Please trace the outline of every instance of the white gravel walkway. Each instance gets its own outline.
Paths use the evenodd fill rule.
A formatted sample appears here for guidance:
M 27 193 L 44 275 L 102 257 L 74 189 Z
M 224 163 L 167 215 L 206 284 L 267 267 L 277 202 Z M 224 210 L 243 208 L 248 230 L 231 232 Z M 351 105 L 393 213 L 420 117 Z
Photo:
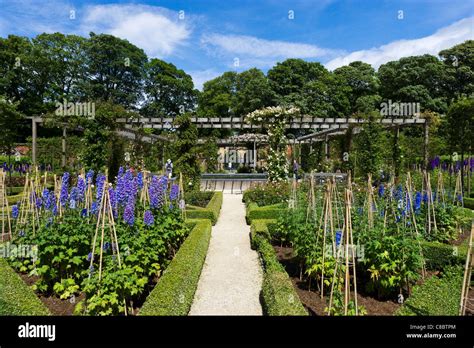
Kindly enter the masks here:
M 263 315 L 259 297 L 262 281 L 262 272 L 256 251 L 250 249 L 249 228 L 245 221 L 245 206 L 242 202 L 242 194 L 224 194 L 223 204 L 217 224 L 213 228 L 209 248 L 190 312 L 189 315 Z

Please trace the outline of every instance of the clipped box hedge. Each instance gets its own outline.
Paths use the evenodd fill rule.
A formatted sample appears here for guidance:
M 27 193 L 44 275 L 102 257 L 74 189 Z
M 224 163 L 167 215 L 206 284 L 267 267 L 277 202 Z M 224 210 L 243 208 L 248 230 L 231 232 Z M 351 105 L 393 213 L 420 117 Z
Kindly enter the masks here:
M 411 295 L 396 313 L 396 315 L 448 315 L 455 316 L 459 314 L 459 307 L 461 295 L 461 291 L 463 276 L 463 268 L 459 266 L 457 267 L 448 267 L 445 273 L 441 277 L 433 276 L 420 285 L 414 287 Z
M 189 235 L 165 271 L 153 290 L 149 294 L 138 315 L 147 316 L 183 316 L 188 314 L 192 304 L 200 276 L 205 260 L 211 235 L 211 224 L 210 220 L 189 220 L 194 226 Z
M 466 239 L 462 244 L 458 246 L 454 246 L 438 242 L 434 242 L 422 241 L 421 246 L 427 269 L 432 270 L 438 270 L 442 269 L 446 266 L 451 265 L 463 265 L 466 259 L 467 245 L 468 240 Z
M 255 203 L 252 202 L 247 205 L 247 209 L 246 218 L 247 224 L 251 224 L 254 220 L 261 219 L 277 219 L 287 213 L 287 209 L 285 208 L 284 204 L 277 204 L 266 206 L 260 207 Z
M 186 209 L 186 215 L 188 219 L 207 219 L 211 220 L 213 226 L 215 225 L 219 216 L 222 205 L 223 199 L 223 192 L 214 192 L 213 196 L 205 208 L 191 206 L 190 209 Z
M 464 197 L 463 199 L 464 207 L 466 208 L 470 208 L 468 209 L 474 210 L 474 198 L 472 198 Z
M 251 241 L 252 245 L 258 252 L 263 265 L 264 274 L 262 288 L 262 298 L 264 314 L 272 316 L 304 316 L 308 315 L 299 298 L 285 269 L 278 260 L 275 252 L 267 237 L 268 235 L 268 223 L 271 223 L 275 220 L 253 220 L 251 228 Z
M 9 266 L 6 260 L 0 258 L 0 315 L 38 316 L 39 315 L 50 315 L 49 311 L 36 295 L 32 289 L 25 284 L 18 274 Z
M 277 220 L 273 219 L 257 219 L 252 222 L 250 229 L 250 237 L 251 245 L 252 249 L 256 250 L 257 247 L 254 242 L 256 240 L 255 238 L 256 234 L 262 234 L 267 240 L 271 240 L 271 236 L 269 228 L 269 225 L 276 223 Z

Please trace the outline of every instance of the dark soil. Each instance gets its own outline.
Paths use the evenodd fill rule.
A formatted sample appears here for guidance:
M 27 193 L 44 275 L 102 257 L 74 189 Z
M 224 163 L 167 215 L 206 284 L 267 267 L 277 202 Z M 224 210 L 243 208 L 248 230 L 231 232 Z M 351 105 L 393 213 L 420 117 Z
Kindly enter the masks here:
M 64 316 L 73 315 L 74 309 L 77 303 L 85 299 L 85 293 L 80 293 L 79 295 L 75 296 L 74 300 L 70 299 L 64 300 L 52 295 L 37 294 L 38 297 L 49 310 L 53 315 L 59 315 Z M 37 276 L 29 276 L 25 274 L 19 274 L 22 279 L 28 286 L 32 286 L 40 278 Z
M 321 316 L 328 315 L 323 311 L 327 306 L 328 294 L 324 294 L 325 298 L 321 300 L 320 292 L 316 290 L 316 284 L 311 284 L 311 291 L 309 291 L 309 284 L 306 279 L 300 280 L 300 269 L 298 263 L 294 258 L 291 247 L 274 246 L 279 261 L 283 264 L 289 275 L 296 291 L 303 305 L 311 315 Z M 359 306 L 364 306 L 367 312 L 367 315 L 393 315 L 395 312 L 401 305 L 396 302 L 396 299 L 390 300 L 379 300 L 362 291 L 363 284 L 358 284 L 358 292 L 357 301 Z
M 456 240 L 453 240 L 449 241 L 449 244 L 457 246 L 461 245 L 470 235 L 471 229 L 469 228 L 467 229 L 463 229 L 462 232 Z

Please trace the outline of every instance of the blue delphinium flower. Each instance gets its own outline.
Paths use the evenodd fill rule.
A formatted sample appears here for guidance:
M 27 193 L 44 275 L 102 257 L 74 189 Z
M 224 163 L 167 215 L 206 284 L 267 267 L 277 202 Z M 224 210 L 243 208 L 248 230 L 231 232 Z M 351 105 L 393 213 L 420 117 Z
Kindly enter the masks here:
M 19 212 L 18 205 L 13 205 L 12 208 L 12 215 L 13 219 L 17 219 L 19 215 Z
M 56 204 L 54 204 L 52 209 L 52 213 L 55 217 L 58 213 L 58 209 Z
M 78 191 L 77 187 L 73 187 L 71 190 L 70 196 L 69 199 L 69 207 L 73 209 L 77 208 L 76 207 L 76 202 L 78 198 Z
M 87 254 L 87 261 L 90 261 L 92 257 L 92 252 L 89 252 L 88 256 Z
M 135 207 L 134 200 L 130 198 L 125 208 L 123 216 L 125 222 L 131 226 L 133 226 L 135 221 L 134 210 Z
M 96 182 L 96 199 L 99 205 L 100 205 L 102 197 L 105 181 L 105 175 L 101 174 L 100 173 L 97 177 Z
M 99 207 L 98 206 L 97 202 L 95 201 L 94 202 L 93 201 L 91 205 L 91 209 L 90 209 L 92 214 L 97 215 Z
M 385 189 L 383 184 L 380 184 L 378 190 L 378 194 L 380 198 L 384 196 Z
M 51 217 L 49 218 L 48 219 L 46 225 L 46 227 L 48 227 L 52 226 L 53 222 L 53 218 Z
M 428 196 L 426 192 L 423 194 L 423 202 L 426 203 L 427 203 L 428 199 Z
M 383 207 L 380 211 L 380 217 L 384 217 L 384 210 Z
M 415 211 L 418 211 L 421 207 L 421 201 L 422 199 L 421 194 L 420 192 L 416 192 L 415 197 L 415 202 L 414 207 Z
M 77 199 L 80 203 L 81 202 L 83 201 L 85 196 L 86 184 L 84 179 L 80 176 L 78 177 L 77 188 Z
M 110 248 L 110 243 L 109 242 L 105 242 L 103 246 L 103 250 L 106 251 Z
M 24 237 L 25 235 L 25 231 L 24 230 L 20 230 L 19 235 L 20 237 Z
M 87 216 L 87 209 L 85 208 L 83 208 L 81 212 L 81 217 L 83 217 L 83 218 Z
M 60 205 L 64 207 L 68 199 L 68 194 L 69 178 L 70 176 L 68 172 L 65 172 L 63 175 L 62 179 L 60 195 Z
M 114 217 L 115 218 L 117 218 L 118 214 L 117 197 L 116 192 L 117 191 L 112 188 L 114 187 L 110 187 L 109 190 L 110 202 L 112 209 Z
M 179 186 L 175 184 L 174 183 L 171 187 L 170 191 L 170 195 L 169 196 L 171 201 L 173 201 L 178 198 L 179 192 Z
M 39 197 L 37 197 L 36 200 L 36 208 L 39 209 L 42 207 L 42 203 L 43 203 L 41 198 Z
M 139 189 L 142 189 L 143 187 L 143 173 L 141 172 L 140 171 L 137 175 L 137 181 Z
M 144 221 L 145 225 L 150 226 L 154 224 L 154 217 L 151 211 L 150 210 L 146 210 L 144 214 Z
M 86 184 L 89 185 L 87 184 L 92 184 L 94 175 L 94 170 L 91 169 L 87 172 L 86 177 Z
M 396 189 L 395 189 L 393 194 L 395 199 L 395 200 L 399 201 L 398 200 L 402 199 L 403 195 L 403 190 L 401 185 L 398 185 Z
M 150 185 L 149 189 L 150 201 L 151 208 L 156 209 L 154 208 L 161 209 L 165 201 L 165 197 L 167 185 L 167 180 L 165 176 L 159 177 L 153 176 Z
M 358 207 L 357 211 L 359 215 L 362 215 L 363 213 L 363 208 L 362 207 Z
M 121 166 L 120 165 L 117 177 L 119 178 L 123 176 L 124 172 L 124 168 Z

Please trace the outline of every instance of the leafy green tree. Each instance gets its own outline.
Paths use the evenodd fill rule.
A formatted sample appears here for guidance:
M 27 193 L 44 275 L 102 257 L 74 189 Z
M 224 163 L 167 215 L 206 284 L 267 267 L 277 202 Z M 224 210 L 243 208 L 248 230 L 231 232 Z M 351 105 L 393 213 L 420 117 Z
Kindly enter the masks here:
M 254 68 L 238 74 L 236 83 L 235 112 L 236 115 L 241 116 L 245 115 L 255 110 L 272 105 L 273 94 L 268 80 L 261 70 Z
M 461 158 L 461 163 L 463 163 L 465 154 L 471 152 L 473 146 L 474 136 L 474 98 L 462 98 L 451 105 L 447 113 L 448 135 L 448 141 L 453 150 L 459 151 Z M 463 182 L 463 188 L 464 186 L 464 165 L 461 166 L 461 171 Z
M 364 98 L 376 96 L 378 91 L 378 80 L 375 71 L 370 64 L 359 61 L 351 62 L 349 65 L 338 68 L 334 70 L 334 75 L 340 79 L 340 85 L 346 87 L 347 98 L 348 98 L 350 105 L 349 113 L 353 114 L 359 111 L 365 112 L 366 111 Z
M 116 126 L 115 118 L 122 117 L 134 118 L 135 114 L 129 112 L 119 105 L 113 104 L 110 102 L 99 102 L 96 107 L 96 114 L 94 118 L 85 120 L 83 124 L 84 130 L 83 140 L 85 143 L 81 156 L 84 166 L 88 168 L 92 168 L 97 171 L 102 170 L 109 164 L 109 177 L 112 179 L 118 168 L 117 164 L 122 160 L 120 148 L 121 144 L 115 134 Z
M 151 59 L 145 66 L 145 75 L 144 88 L 147 98 L 146 103 L 142 111 L 145 115 L 154 116 L 163 116 L 174 117 L 179 114 L 186 112 L 192 111 L 195 107 L 198 91 L 194 89 L 194 85 L 191 76 L 187 74 L 182 70 L 171 64 L 158 59 Z
M 63 98 L 71 102 L 80 101 L 86 97 L 83 90 L 85 73 L 87 66 L 87 59 L 85 50 L 87 39 L 74 35 L 65 35 L 60 33 L 48 34 L 44 33 L 39 35 L 32 40 L 38 59 L 41 59 L 42 73 L 46 80 L 44 82 L 46 86 L 45 96 L 45 102 L 51 102 L 53 105 L 57 102 L 63 102 Z
M 191 116 L 188 112 L 184 114 L 178 115 L 175 119 L 175 125 L 178 126 L 177 135 L 174 145 L 174 150 L 175 158 L 173 171 L 175 174 L 182 173 L 185 186 L 184 189 L 199 189 L 200 183 L 200 169 L 199 167 L 197 150 L 196 146 L 198 138 L 198 133 L 196 125 L 191 122 Z
M 463 43 L 441 51 L 439 54 L 445 64 L 447 75 L 447 90 L 451 99 L 455 99 L 461 96 L 467 96 L 474 93 L 474 40 L 468 40 Z
M 235 116 L 236 95 L 238 74 L 235 72 L 226 72 L 218 77 L 204 83 L 203 90 L 199 97 L 199 103 L 198 114 L 207 117 L 228 117 Z
M 362 176 L 367 177 L 369 173 L 375 176 L 380 168 L 383 160 L 383 136 L 382 127 L 377 120 L 380 116 L 377 112 L 372 112 L 367 115 L 367 122 L 362 125 L 361 130 L 356 139 L 357 163 L 359 169 L 358 174 Z
M 307 62 L 301 59 L 288 59 L 283 62 L 278 64 L 269 70 L 267 75 L 272 89 L 275 94 L 275 103 L 280 105 L 293 106 L 300 108 L 303 113 L 311 112 L 315 114 L 319 113 L 328 107 L 329 99 L 329 94 L 328 81 L 330 78 L 330 74 L 324 66 L 316 62 Z
M 445 85 L 446 79 L 445 65 L 437 58 L 433 56 L 425 54 L 426 55 L 402 58 L 396 61 L 392 61 L 382 65 L 378 71 L 378 75 L 380 82 L 380 94 L 384 100 L 392 100 L 393 102 L 420 103 L 421 111 L 429 110 L 438 112 L 442 112 L 446 111 Z
M 10 35 L 6 38 L 0 38 L 0 95 L 4 95 L 7 100 L 14 102 L 18 102 L 18 111 L 27 114 L 34 114 L 36 107 L 42 102 L 32 98 L 33 86 L 29 84 L 34 70 L 32 66 L 32 54 L 33 46 L 29 38 L 12 35 Z
M 88 72 L 86 91 L 87 97 L 96 100 L 110 101 L 128 108 L 136 106 L 142 97 L 142 82 L 144 71 L 144 66 L 147 61 L 147 57 L 143 50 L 135 46 L 126 40 L 120 39 L 111 35 L 91 33 L 86 47 Z
M 17 111 L 17 105 L 12 103 L 8 101 L 4 98 L 0 96 L 0 127 L 1 131 L 0 142 L 0 151 L 8 154 L 9 155 L 12 153 L 18 136 L 18 124 L 22 118 L 22 114 Z

